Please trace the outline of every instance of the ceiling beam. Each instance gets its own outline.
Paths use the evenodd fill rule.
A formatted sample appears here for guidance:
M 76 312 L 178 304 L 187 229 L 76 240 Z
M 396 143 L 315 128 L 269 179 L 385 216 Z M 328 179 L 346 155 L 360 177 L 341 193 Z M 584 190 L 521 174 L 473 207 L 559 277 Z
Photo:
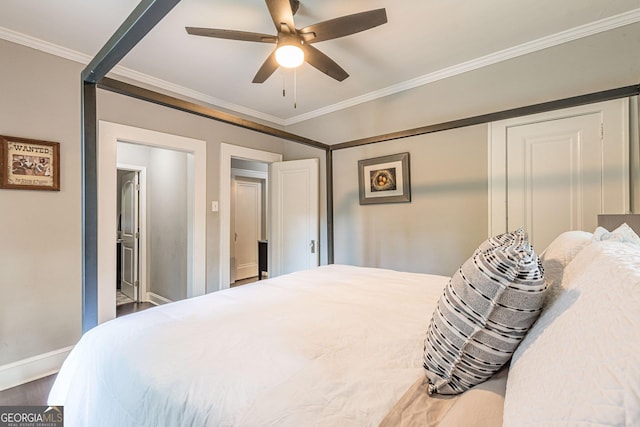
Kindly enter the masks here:
M 306 145 L 326 151 L 330 151 L 330 146 L 314 140 L 310 139 L 233 115 L 225 112 L 167 95 L 109 78 L 103 78 L 98 83 L 98 88 L 171 108 L 229 124 L 253 131 L 287 140 Z
M 476 116 L 405 130 L 331 145 L 332 151 L 399 139 L 475 125 L 556 110 L 637 95 L 640 94 L 640 85 L 634 85 L 557 100 Z
M 83 82 L 96 83 L 105 76 L 114 66 L 118 64 L 123 57 L 127 55 L 132 48 L 136 46 L 139 41 L 143 39 L 148 32 L 167 15 L 181 0 L 142 0 L 93 59 L 81 73 Z

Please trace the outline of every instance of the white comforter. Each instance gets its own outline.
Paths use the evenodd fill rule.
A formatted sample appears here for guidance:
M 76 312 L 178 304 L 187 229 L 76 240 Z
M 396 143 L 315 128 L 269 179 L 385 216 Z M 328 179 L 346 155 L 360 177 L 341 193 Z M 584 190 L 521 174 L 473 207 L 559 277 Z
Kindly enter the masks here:
M 105 323 L 85 334 L 64 363 L 49 397 L 49 404 L 64 405 L 66 426 L 376 426 L 420 374 L 424 334 L 447 277 L 334 265 L 288 275 L 151 309 Z

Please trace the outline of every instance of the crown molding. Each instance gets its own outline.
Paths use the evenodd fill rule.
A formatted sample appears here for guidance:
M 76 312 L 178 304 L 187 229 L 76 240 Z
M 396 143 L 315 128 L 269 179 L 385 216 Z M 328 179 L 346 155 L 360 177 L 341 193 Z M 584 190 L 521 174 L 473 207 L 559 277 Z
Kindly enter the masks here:
M 92 58 L 88 55 L 30 36 L 2 27 L 0 27 L 0 37 L 1 39 L 28 47 L 66 59 L 87 65 Z
M 278 117 L 219 99 L 208 95 L 119 65 L 113 68 L 112 74 L 124 77 L 222 108 L 281 126 L 288 126 L 401 92 L 504 61 L 617 28 L 640 22 L 640 8 L 616 15 L 496 52 L 427 74 L 325 107 L 286 119 Z M 86 65 L 92 60 L 91 56 L 55 44 L 0 27 L 0 38 L 9 41 Z
M 156 88 L 162 89 L 222 108 L 279 125 L 284 126 L 285 122 L 284 119 L 255 110 L 239 105 L 228 102 L 188 88 L 180 85 L 175 84 L 129 68 L 118 65 L 117 64 L 109 74 L 131 79 L 137 82 L 150 85 Z M 2 27 L 0 27 L 0 38 L 5 40 L 31 48 L 85 65 L 89 64 L 93 58 L 86 54 L 73 50 L 30 36 Z
M 640 22 L 640 8 L 587 24 L 496 52 L 424 75 L 372 92 L 340 102 L 335 104 L 284 120 L 286 126 L 294 124 L 344 109 L 421 86 L 504 61 L 552 47 L 582 38 L 635 23 Z

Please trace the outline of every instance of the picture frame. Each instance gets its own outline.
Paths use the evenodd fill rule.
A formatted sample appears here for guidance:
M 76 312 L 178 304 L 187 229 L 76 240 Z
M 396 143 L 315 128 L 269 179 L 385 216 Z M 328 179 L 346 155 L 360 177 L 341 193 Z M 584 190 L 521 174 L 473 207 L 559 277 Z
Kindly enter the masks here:
M 0 135 L 0 189 L 44 190 L 53 191 L 60 191 L 59 143 L 55 142 Z
M 359 184 L 359 201 L 361 205 L 388 203 L 402 203 L 411 202 L 410 173 L 410 157 L 408 152 L 361 160 L 358 161 Z

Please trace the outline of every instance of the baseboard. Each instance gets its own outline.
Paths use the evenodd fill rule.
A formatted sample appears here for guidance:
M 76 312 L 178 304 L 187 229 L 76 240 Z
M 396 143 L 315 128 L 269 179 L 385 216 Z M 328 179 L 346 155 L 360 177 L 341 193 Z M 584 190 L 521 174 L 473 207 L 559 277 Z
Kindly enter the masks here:
M 42 354 L 0 366 L 0 391 L 4 390 L 57 373 L 73 347 L 72 346 Z
M 161 305 L 173 302 L 173 301 L 161 296 L 151 292 L 147 292 L 147 300 L 151 303 L 155 305 Z

